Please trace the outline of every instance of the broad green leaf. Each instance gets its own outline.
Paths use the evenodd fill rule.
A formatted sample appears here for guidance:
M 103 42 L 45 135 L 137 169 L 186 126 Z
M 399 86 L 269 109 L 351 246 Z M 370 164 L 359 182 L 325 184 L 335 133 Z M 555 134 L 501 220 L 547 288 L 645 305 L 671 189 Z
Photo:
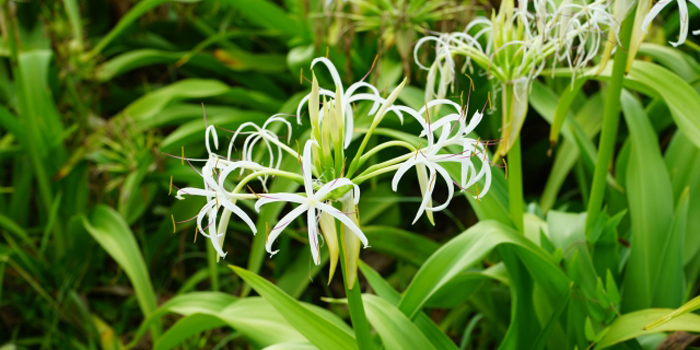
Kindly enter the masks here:
M 369 294 L 362 294 L 363 301 L 368 320 L 372 326 L 377 332 L 381 338 L 386 349 L 390 350 L 395 349 L 399 350 L 412 348 L 419 349 L 437 349 L 428 340 L 418 327 L 409 320 L 405 315 L 389 302 L 375 295 Z
M 226 0 L 225 3 L 229 4 L 239 11 L 245 17 L 251 21 L 263 27 L 278 31 L 287 36 L 291 37 L 297 35 L 300 31 L 300 24 L 290 18 L 284 10 L 277 6 L 274 2 L 267 0 Z
M 597 343 L 594 350 L 606 348 L 625 341 L 644 335 L 662 332 L 675 331 L 700 332 L 700 316 L 693 314 L 685 314 L 673 319 L 668 322 L 653 329 L 648 330 L 644 330 L 644 327 L 654 321 L 672 312 L 674 309 L 646 309 L 622 315 L 615 320 L 608 328 L 607 332 Z
M 115 39 L 126 31 L 127 28 L 140 17 L 147 12 L 155 7 L 167 2 L 173 1 L 186 2 L 196 2 L 200 0 L 143 0 L 138 3 L 126 13 L 112 30 L 100 40 L 100 42 L 88 53 L 83 58 L 84 61 L 90 60 L 98 54 Z
M 357 347 L 353 335 L 347 330 L 309 310 L 268 281 L 253 273 L 239 267 L 231 266 L 235 273 L 245 280 L 249 285 L 272 305 L 280 314 L 312 343 L 322 349 L 353 349 Z
M 700 296 L 694 298 L 674 311 L 667 314 L 655 321 L 644 326 L 644 330 L 649 330 L 657 328 L 678 317 L 687 314 L 700 308 Z
M 700 150 L 684 135 L 677 130 L 666 151 L 665 159 L 668 171 L 671 178 L 674 200 L 677 204 L 682 194 L 687 188 L 689 192 L 688 218 L 696 218 L 700 213 Z M 700 229 L 700 220 L 688 220 L 685 235 L 683 249 L 683 263 L 686 267 L 687 279 L 691 281 L 696 279 L 698 267 L 698 252 L 700 252 L 700 237 L 697 233 Z
M 169 313 L 175 313 L 183 316 L 206 315 L 217 319 L 241 333 L 256 347 L 260 348 L 278 343 L 289 342 L 302 342 L 306 339 L 295 329 L 265 300 L 259 297 L 251 297 L 239 300 L 233 296 L 218 292 L 193 292 L 179 295 L 169 300 L 157 309 L 154 314 L 141 325 L 130 347 L 134 346 L 142 336 L 150 325 Z M 186 329 L 182 328 L 183 335 L 190 336 L 200 331 L 200 329 Z M 214 321 L 210 318 L 197 316 L 203 322 L 214 325 Z M 308 309 L 317 309 L 315 306 L 304 304 Z
M 517 246 L 525 264 L 532 271 L 541 271 L 534 276 L 548 294 L 555 296 L 564 293 L 568 287 L 568 280 L 545 251 L 511 228 L 493 221 L 481 221 L 445 244 L 428 259 L 417 273 L 404 293 L 398 307 L 409 317 L 414 316 L 434 293 L 459 274 L 474 266 L 495 247 L 504 244 Z
M 664 66 L 688 81 L 692 81 L 700 77 L 700 64 L 691 56 L 676 48 L 650 43 L 643 43 L 640 47 L 639 54 L 650 56 Z
M 627 88 L 632 89 L 653 97 L 660 97 L 665 101 L 677 126 L 681 132 L 697 146 L 700 147 L 700 116 L 697 112 L 700 108 L 700 95 L 683 78 L 663 67 L 653 63 L 635 60 L 629 73 L 625 77 L 624 83 Z M 604 80 L 609 79 L 612 71 L 612 67 L 610 63 L 601 73 L 596 75 L 595 68 L 585 74 L 593 78 Z M 567 72 L 559 70 L 555 71 L 561 75 L 571 75 Z
M 273 345 L 264 348 L 263 350 L 314 350 L 318 349 L 318 348 L 308 343 L 281 343 Z
M 279 101 L 270 98 L 262 93 L 251 91 L 238 87 L 231 87 L 217 80 L 205 79 L 196 79 L 192 78 L 179 81 L 146 94 L 126 107 L 122 113 L 137 121 L 140 121 L 151 118 L 161 111 L 169 104 L 173 102 L 185 99 L 199 99 L 217 97 L 223 100 L 245 106 L 254 107 L 266 112 L 271 113 L 277 110 L 281 105 Z
M 559 134 L 565 120 L 570 113 L 572 103 L 573 103 L 576 96 L 580 91 L 583 86 L 588 80 L 588 78 L 584 77 L 574 81 L 574 83 L 570 89 L 566 89 L 562 94 L 557 105 L 552 121 L 552 125 L 550 133 L 550 145 L 552 146 L 557 143 Z
M 631 223 L 631 246 L 629 259 L 623 285 L 622 309 L 630 311 L 656 306 L 676 307 L 680 305 L 683 300 L 678 298 L 678 294 L 668 292 L 675 290 L 684 290 L 682 266 L 677 266 L 677 270 L 658 271 L 659 267 L 665 259 L 670 259 L 675 256 L 682 257 L 682 245 L 670 243 L 679 241 L 668 235 L 673 218 L 673 195 L 670 179 L 662 157 L 657 137 L 640 102 L 628 92 L 622 91 L 621 104 L 626 123 L 630 131 L 631 152 L 627 172 L 627 193 Z M 655 293 L 656 287 L 660 280 L 660 273 L 675 275 L 673 284 L 664 286 L 664 290 Z
M 361 228 L 371 243 L 372 249 L 398 259 L 412 263 L 417 266 L 421 266 L 423 262 L 439 248 L 439 244 L 417 234 L 391 227 L 381 226 L 366 226 Z
M 186 339 L 191 336 L 210 329 L 221 327 L 227 325 L 224 321 L 217 317 L 207 314 L 202 314 L 196 313 L 184 317 L 179 320 L 168 329 L 155 343 L 154 350 L 169 350 L 175 348 Z
M 383 299 L 387 301 L 393 305 L 397 305 L 400 300 L 401 296 L 382 276 L 368 265 L 361 261 L 359 267 L 361 271 L 374 291 Z M 457 349 L 453 341 L 424 313 L 420 312 L 416 317 L 414 321 L 415 324 L 435 347 L 442 349 Z
M 83 217 L 83 223 L 88 232 L 117 263 L 125 272 L 134 288 L 138 303 L 145 317 L 149 317 L 154 313 L 156 306 L 156 297 L 147 268 L 137 242 L 133 234 L 124 219 L 115 211 L 109 207 L 100 204 L 89 217 Z M 155 329 L 159 329 L 159 323 L 155 322 Z

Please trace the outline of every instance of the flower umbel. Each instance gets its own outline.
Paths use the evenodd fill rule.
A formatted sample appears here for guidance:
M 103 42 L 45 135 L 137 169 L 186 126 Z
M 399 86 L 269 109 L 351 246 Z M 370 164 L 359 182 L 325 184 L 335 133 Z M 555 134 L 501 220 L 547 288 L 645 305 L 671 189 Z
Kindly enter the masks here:
M 344 259 L 350 270 L 346 277 L 354 283 L 360 242 L 366 248 L 369 243 L 359 224 L 357 211 L 362 183 L 368 179 L 393 172 L 392 189 L 398 191 L 398 182 L 411 168 L 416 167 L 423 198 L 414 222 L 426 212 L 432 222 L 432 213 L 446 208 L 455 192 L 454 186 L 466 190 L 483 180 L 483 187 L 476 190 L 477 198 L 487 194 L 491 180 L 490 164 L 485 144 L 469 136 L 484 115 L 478 111 L 467 124 L 467 108 L 446 99 L 431 101 L 418 111 L 395 103 L 406 80 L 383 98 L 376 87 L 363 81 L 357 82 L 345 89 L 335 68 L 327 58 L 316 58 L 311 65 L 322 63 L 330 72 L 336 91 L 321 89 L 314 74 L 310 93 L 299 103 L 297 120 L 301 123 L 301 115 L 306 105 L 311 126 L 310 138 L 303 141 L 303 150 L 300 154 L 289 146 L 293 134 L 291 124 L 281 115 L 273 115 L 261 127 L 251 123 L 244 123 L 234 132 L 225 157 L 218 155 L 218 135 L 215 126 L 206 127 L 206 147 L 209 158 L 198 160 L 206 162 L 199 174 L 204 180 L 204 188 L 187 187 L 178 191 L 178 198 L 187 195 L 203 196 L 208 200 L 197 216 L 197 230 L 210 239 L 219 256 L 224 257 L 223 241 L 231 215 L 241 220 L 255 233 L 258 227 L 236 203 L 243 200 L 256 200 L 254 207 L 259 212 L 265 205 L 276 202 L 288 202 L 295 206 L 270 229 L 265 248 L 271 256 L 277 253 L 272 247 L 279 235 L 299 217 L 306 214 L 308 241 L 314 264 L 321 264 L 319 234 L 323 234 L 331 256 L 331 276 L 338 260 L 339 240 L 343 242 Z M 381 130 L 379 126 L 389 112 L 397 115 L 402 124 L 404 114 L 411 115 L 421 130 L 418 136 L 422 140 L 414 144 L 402 139 L 384 142 L 366 150 L 369 139 Z M 271 192 L 267 180 L 280 177 L 290 179 L 304 187 L 301 192 Z M 354 128 L 355 104 L 368 104 L 369 129 L 359 132 Z M 448 199 L 443 203 L 434 207 L 432 197 L 438 176 L 447 185 Z M 408 151 L 403 155 L 374 164 L 366 164 L 385 149 L 397 147 Z M 429 118 L 429 109 L 443 105 L 450 113 L 434 121 Z M 300 172 L 282 166 L 285 155 L 299 160 Z M 240 160 L 233 160 L 234 144 L 245 134 Z M 461 175 L 452 175 L 444 166 L 445 162 L 460 164 Z M 257 180 L 262 181 L 262 190 L 257 194 L 248 184 Z M 354 154 L 347 154 L 350 145 L 356 139 L 362 140 Z M 286 138 L 276 134 L 273 123 L 279 124 L 286 133 Z M 264 166 L 255 159 L 267 159 Z M 364 88 L 369 92 L 357 92 Z M 243 193 L 247 189 L 254 193 Z

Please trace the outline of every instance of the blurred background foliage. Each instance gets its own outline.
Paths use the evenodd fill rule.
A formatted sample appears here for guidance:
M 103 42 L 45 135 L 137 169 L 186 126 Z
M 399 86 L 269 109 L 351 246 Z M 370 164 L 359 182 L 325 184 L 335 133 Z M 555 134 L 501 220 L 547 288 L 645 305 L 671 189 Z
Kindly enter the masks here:
M 217 1 L 120 0 L 2 1 L 0 22 L 3 40 L 0 52 L 0 343 L 20 349 L 148 349 L 244 349 L 307 341 L 264 299 L 246 296 L 250 290 L 226 265 L 244 266 L 264 276 L 319 315 L 329 310 L 347 319 L 344 305 L 323 302 L 320 298 L 343 298 L 343 284 L 338 278 L 328 283 L 326 270 L 311 264 L 303 227 L 281 236 L 281 252 L 273 259 L 266 258 L 262 244 L 241 225 L 232 221 L 226 245 L 227 261 L 217 262 L 207 242 L 195 236 L 193 223 L 183 222 L 197 213 L 202 203 L 194 199 L 176 201 L 171 192 L 171 180 L 177 187 L 200 184 L 196 172 L 179 158 L 204 155 L 204 105 L 207 121 L 229 131 L 245 121 L 262 122 L 273 113 L 295 113 L 297 103 L 309 89 L 309 64 L 315 56 L 329 56 L 347 83 L 368 75 L 372 83 L 388 92 L 406 75 L 412 83 L 400 95 L 401 102 L 418 108 L 423 105 L 425 73 L 413 64 L 413 43 L 427 33 L 460 30 L 477 14 L 490 14 L 498 0 L 410 1 L 221 0 Z M 624 191 L 610 194 L 611 219 L 601 224 L 610 236 L 598 242 L 596 253 L 608 251 L 607 261 L 593 260 L 584 247 L 572 256 L 569 249 L 582 237 L 585 205 L 592 169 L 590 150 L 600 127 L 600 85 L 590 81 L 573 100 L 571 123 L 577 124 L 550 158 L 548 134 L 559 97 L 570 86 L 569 78 L 546 78 L 533 87 L 530 112 L 544 118 L 529 118 L 523 130 L 526 215 L 526 236 L 536 243 L 515 241 L 514 247 L 553 256 L 551 266 L 566 265 L 551 278 L 577 281 L 573 299 L 580 299 L 581 315 L 590 315 L 603 326 L 619 315 L 618 270 L 620 247 L 628 246 L 630 220 Z M 421 192 L 408 186 L 394 194 L 387 183 L 374 179 L 362 200 L 362 221 L 373 248 L 362 251 L 363 288 L 378 291 L 383 283 L 403 292 L 419 268 L 444 243 L 485 217 L 508 224 L 503 170 L 497 172 L 492 196 L 479 208 L 462 195 L 432 225 L 425 219 L 410 227 L 401 212 L 414 212 Z M 489 349 L 501 343 L 511 323 L 511 284 L 520 283 L 505 271 L 503 256 L 518 256 L 496 243 L 486 243 L 474 263 L 425 303 L 427 315 L 461 348 Z M 698 210 L 697 149 L 686 151 L 664 104 L 645 97 L 646 108 L 662 147 L 677 150 L 664 161 L 683 165 L 684 178 L 673 182 L 669 203 L 683 200 L 683 190 L 691 192 L 688 216 Z M 641 53 L 687 78 L 698 90 L 698 54 L 689 43 L 687 51 L 660 52 L 657 46 L 645 46 Z M 696 293 L 700 245 L 691 244 L 677 265 L 688 285 L 665 306 L 675 307 Z M 471 95 L 472 107 L 482 109 L 492 89 L 484 75 L 459 76 L 456 92 L 468 91 L 471 78 L 477 88 Z M 585 316 L 570 324 L 572 338 L 547 340 L 566 348 L 603 337 L 591 332 Z M 494 115 L 477 130 L 482 139 L 498 138 L 500 116 Z M 622 127 L 618 163 L 630 157 L 627 127 Z M 258 215 L 259 229 L 285 208 L 270 206 Z M 657 30 L 653 41 L 664 43 L 664 30 L 676 32 L 677 22 L 670 20 Z M 570 232 L 550 242 L 545 233 L 554 230 Z M 548 326 L 542 331 L 563 335 L 567 330 Z M 295 185 L 278 181 L 275 188 L 293 190 Z M 294 127 L 295 136 L 302 134 L 309 125 Z M 531 340 L 544 344 L 535 328 Z M 534 283 L 524 263 L 519 269 Z M 617 185 L 624 187 L 624 175 L 619 175 Z M 465 95 L 456 93 L 451 98 L 457 101 Z M 571 213 L 548 213 L 551 208 Z M 365 279 L 376 279 L 370 289 Z

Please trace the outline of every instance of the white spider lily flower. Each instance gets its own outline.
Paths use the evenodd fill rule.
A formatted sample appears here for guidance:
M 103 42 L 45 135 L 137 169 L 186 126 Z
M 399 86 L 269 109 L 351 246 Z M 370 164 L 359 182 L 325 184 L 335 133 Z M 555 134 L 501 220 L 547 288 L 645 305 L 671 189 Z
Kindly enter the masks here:
M 276 114 L 267 119 L 261 128 L 253 122 L 246 122 L 240 125 L 238 129 L 234 132 L 228 147 L 227 158 L 230 162 L 234 143 L 239 135 L 244 134 L 248 135 L 245 140 L 243 146 L 241 159 L 244 161 L 253 162 L 255 146 L 261 141 L 268 151 L 268 168 L 279 169 L 283 156 L 283 151 L 282 146 L 278 137 L 273 131 L 269 130 L 269 126 L 273 123 L 282 123 L 287 129 L 287 145 L 291 140 L 291 136 L 292 132 L 291 123 L 281 116 L 283 114 Z M 265 175 L 260 178 L 264 191 L 267 192 L 266 182 L 269 176 Z M 254 131 L 244 131 L 251 127 Z M 246 169 L 241 167 L 241 173 Z
M 333 180 L 321 186 L 318 190 L 314 192 L 314 183 L 312 173 L 312 147 L 317 144 L 314 140 L 308 140 L 304 147 L 302 159 L 302 170 L 305 192 L 305 196 L 293 193 L 278 193 L 261 195 L 255 206 L 258 212 L 263 205 L 275 202 L 292 202 L 300 205 L 285 215 L 271 231 L 267 239 L 266 246 L 267 251 L 272 255 L 276 254 L 278 250 L 272 251 L 272 244 L 285 228 L 291 224 L 293 220 L 306 212 L 307 216 L 308 236 L 312 257 L 315 264 L 320 264 L 320 249 L 318 239 L 318 220 L 320 212 L 325 212 L 342 223 L 360 239 L 364 246 L 368 246 L 367 238 L 360 229 L 346 214 L 327 203 L 326 196 L 336 189 L 352 185 L 356 204 L 359 200 L 359 187 L 346 177 Z
M 436 100 L 429 103 L 418 111 L 402 106 L 393 107 L 411 115 L 422 125 L 423 130 L 419 136 L 426 137 L 427 146 L 417 151 L 415 155 L 406 160 L 397 170 L 392 180 L 392 190 L 397 191 L 400 180 L 409 169 L 415 166 L 417 170 L 423 196 L 419 209 L 413 221 L 414 224 L 425 211 L 432 212 L 443 210 L 448 206 L 454 194 L 454 182 L 448 172 L 440 163 L 455 162 L 461 164 L 460 188 L 466 189 L 472 186 L 484 177 L 485 181 L 484 188 L 478 192 L 476 198 L 484 195 L 488 192 L 491 182 L 491 172 L 489 159 L 484 145 L 477 140 L 468 137 L 482 119 L 483 113 L 477 112 L 467 125 L 465 116 L 466 110 L 460 113 L 461 107 L 450 100 Z M 457 113 L 449 114 L 435 122 L 426 121 L 421 117 L 429 109 L 438 105 L 446 105 L 455 109 Z M 442 205 L 432 206 L 432 195 L 438 174 L 444 180 L 448 190 L 447 199 Z M 462 147 L 462 153 L 445 153 L 447 146 L 457 145 Z M 476 157 L 481 163 L 481 169 L 477 172 L 472 160 Z M 435 133 L 440 134 L 436 140 Z
M 229 193 L 224 190 L 223 186 L 216 182 L 214 176 L 214 169 L 223 166 L 218 164 L 218 160 L 210 159 L 202 169 L 201 175 L 204 181 L 204 189 L 188 187 L 179 189 L 176 195 L 176 199 L 184 199 L 183 195 L 201 196 L 206 198 L 207 202 L 200 211 L 197 216 L 197 230 L 204 236 L 210 240 L 217 253 L 222 259 L 228 254 L 224 252 L 221 245 L 220 238 L 224 236 L 225 232 L 218 232 L 216 224 L 219 210 L 224 209 L 230 211 L 246 223 L 254 234 L 257 232 L 256 226 L 248 215 L 241 209 L 235 205 L 235 200 L 248 198 L 244 195 Z M 208 217 L 209 224 L 205 226 L 202 225 L 205 217 Z M 206 233 L 208 227 L 209 233 Z M 222 178 L 219 182 L 223 182 Z
M 514 6 L 512 0 L 504 0 L 497 15 L 490 18 L 479 17 L 470 23 L 463 32 L 451 33 L 419 39 L 414 49 L 414 58 L 419 67 L 428 71 L 426 99 L 442 98 L 446 96 L 447 87 L 454 84 L 456 72 L 453 56 L 460 55 L 466 57 L 463 68 L 472 71 L 474 62 L 492 77 L 503 83 L 512 83 L 523 77 L 530 81 L 544 70 L 548 61 L 555 65 L 563 62 L 574 72 L 580 70 L 593 60 L 606 36 L 603 28 L 616 27 L 616 22 L 609 10 L 609 0 L 596 0 L 592 2 L 563 2 L 559 7 L 551 0 L 534 0 L 534 13 L 528 12 L 528 1 L 520 1 L 518 7 Z M 435 42 L 435 60 L 429 68 L 422 64 L 418 59 L 418 52 L 424 43 Z M 438 71 L 440 75 L 436 90 L 435 84 Z M 612 32 L 617 35 L 617 30 Z
M 663 9 L 672 2 L 677 2 L 680 19 L 680 29 L 678 41 L 669 43 L 675 47 L 682 45 L 686 41 L 689 29 L 689 17 L 687 5 L 687 1 L 689 1 L 699 9 L 700 9 L 700 0 L 660 0 L 656 3 L 645 17 L 642 23 L 642 28 L 646 34 L 649 26 L 655 17 L 656 18 Z M 691 33 L 695 35 L 700 35 L 700 30 L 695 30 Z
M 362 81 L 350 85 L 346 91 L 344 88 L 339 73 L 331 61 L 324 57 L 320 57 L 313 60 L 311 64 L 312 69 L 317 63 L 321 63 L 326 66 L 335 85 L 335 91 L 320 88 L 318 93 L 331 99 L 335 100 L 337 91 L 341 101 L 334 101 L 340 104 L 341 112 L 341 116 L 344 120 L 344 138 L 343 147 L 347 148 L 351 142 L 354 129 L 354 112 L 352 106 L 353 103 L 361 101 L 371 101 L 373 103 L 368 115 L 374 115 L 385 101 L 381 96 L 377 88 L 370 84 Z M 312 96 L 308 94 L 300 102 L 297 109 L 297 122 L 301 125 L 301 115 L 304 107 L 309 101 Z M 319 106 L 319 117 L 317 126 L 320 130 L 320 125 L 323 119 L 323 108 Z M 358 89 L 366 88 L 370 92 L 358 93 Z

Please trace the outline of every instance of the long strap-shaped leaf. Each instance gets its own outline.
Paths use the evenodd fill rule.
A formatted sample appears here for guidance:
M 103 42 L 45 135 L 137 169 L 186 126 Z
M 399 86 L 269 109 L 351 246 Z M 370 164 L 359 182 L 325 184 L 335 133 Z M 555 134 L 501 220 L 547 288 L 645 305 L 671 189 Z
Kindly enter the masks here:
M 405 292 L 398 306 L 403 313 L 412 318 L 423 306 L 428 299 L 439 289 L 460 273 L 480 262 L 495 247 L 502 244 L 509 244 L 517 246 L 517 251 L 526 267 L 548 295 L 555 301 L 566 293 L 569 283 L 568 279 L 556 265 L 545 251 L 511 228 L 495 221 L 481 221 L 447 243 L 430 257 L 417 273 Z
M 146 265 L 140 250 L 132 232 L 123 218 L 113 209 L 107 206 L 99 205 L 89 218 L 83 216 L 83 224 L 90 234 L 117 263 L 125 272 L 134 288 L 138 303 L 145 317 L 149 317 L 154 311 L 156 307 L 156 297 Z M 157 322 L 153 328 L 155 338 L 158 334 L 160 326 Z
M 295 300 L 271 283 L 258 275 L 239 267 L 229 266 L 259 294 L 264 298 L 292 325 L 312 343 L 321 349 L 356 349 L 357 347 L 355 340 L 351 333 L 325 318 L 311 311 Z

